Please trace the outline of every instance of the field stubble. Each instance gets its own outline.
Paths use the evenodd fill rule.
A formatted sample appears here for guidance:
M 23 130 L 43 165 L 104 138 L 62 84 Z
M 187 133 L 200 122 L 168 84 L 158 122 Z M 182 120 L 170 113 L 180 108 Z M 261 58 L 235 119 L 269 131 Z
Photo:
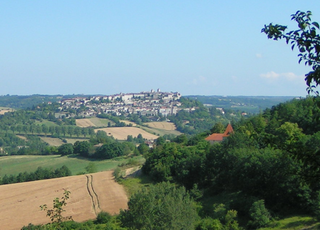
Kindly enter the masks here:
M 0 225 L 2 229 L 18 229 L 31 223 L 36 224 L 44 224 L 50 222 L 45 212 L 40 210 L 40 205 L 47 204 L 49 209 L 52 208 L 52 202 L 55 197 L 62 197 L 65 189 L 71 192 L 70 197 L 65 208 L 64 216 L 72 216 L 75 221 L 84 221 L 96 218 L 96 214 L 101 210 L 105 211 L 111 214 L 119 213 L 120 209 L 126 209 L 128 199 L 123 187 L 113 180 L 112 171 L 106 171 L 93 174 L 76 176 L 46 180 L 6 185 L 0 186 L 0 200 L 1 204 L 0 209 Z

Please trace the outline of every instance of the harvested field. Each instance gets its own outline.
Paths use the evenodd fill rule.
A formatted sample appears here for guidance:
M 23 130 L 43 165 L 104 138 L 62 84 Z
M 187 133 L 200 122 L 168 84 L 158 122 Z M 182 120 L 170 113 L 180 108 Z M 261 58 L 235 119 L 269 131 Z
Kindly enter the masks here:
M 145 124 L 152 128 L 167 130 L 176 130 L 176 127 L 173 123 L 169 122 L 146 122 L 148 123 L 143 123 Z
M 80 127 L 95 127 L 95 124 L 89 119 L 76 119 L 76 125 Z
M 59 146 L 63 144 L 64 144 L 61 139 L 57 138 L 45 137 L 40 137 L 43 141 L 47 143 L 51 146 Z
M 99 130 L 105 131 L 108 135 L 112 135 L 115 139 L 122 140 L 126 140 L 128 135 L 133 135 L 131 136 L 136 137 L 140 134 L 144 137 L 142 138 L 151 139 L 156 139 L 159 137 L 155 135 L 147 132 L 139 128 L 135 127 L 109 127 L 111 128 L 107 128 L 95 129 L 95 133 L 96 132 Z
M 96 214 L 102 210 L 112 214 L 119 213 L 120 209 L 126 209 L 128 199 L 126 194 L 124 188 L 113 180 L 112 171 L 107 171 L 99 173 L 84 175 L 53 179 L 0 186 L 0 205 L 0 223 L 1 229 L 11 230 L 12 229 L 20 229 L 30 223 L 37 224 L 44 224 L 50 222 L 45 212 L 40 210 L 40 205 L 47 204 L 50 210 L 52 207 L 53 199 L 57 197 L 61 198 L 65 189 L 71 192 L 70 198 L 67 202 L 66 211 L 62 216 L 72 216 L 74 220 L 80 222 L 96 218 Z

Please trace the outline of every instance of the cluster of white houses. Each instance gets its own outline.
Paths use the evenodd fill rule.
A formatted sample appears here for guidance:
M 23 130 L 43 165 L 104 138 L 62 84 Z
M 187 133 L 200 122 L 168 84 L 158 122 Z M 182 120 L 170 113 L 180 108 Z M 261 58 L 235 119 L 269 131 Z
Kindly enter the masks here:
M 62 111 L 66 111 L 72 109 L 79 111 L 77 115 L 85 117 L 94 116 L 98 114 L 105 113 L 110 113 L 115 115 L 128 114 L 132 114 L 156 116 L 158 115 L 167 116 L 172 114 L 176 114 L 181 108 L 181 104 L 178 100 L 181 98 L 181 94 L 177 92 L 161 92 L 159 88 L 157 91 L 152 90 L 147 92 L 133 93 L 123 93 L 106 96 L 77 97 L 76 98 L 66 99 L 60 101 L 61 106 L 58 108 Z M 196 108 L 189 108 L 186 110 L 193 110 Z

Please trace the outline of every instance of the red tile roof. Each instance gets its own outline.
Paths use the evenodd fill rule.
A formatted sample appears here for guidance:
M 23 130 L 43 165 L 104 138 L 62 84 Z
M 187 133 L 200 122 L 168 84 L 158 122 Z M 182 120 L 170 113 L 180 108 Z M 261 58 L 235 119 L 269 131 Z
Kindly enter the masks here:
M 205 140 L 210 141 L 222 141 L 224 137 L 228 137 L 230 134 L 234 132 L 232 127 L 229 123 L 224 133 L 214 133 L 210 135 L 206 138 L 205 139 Z

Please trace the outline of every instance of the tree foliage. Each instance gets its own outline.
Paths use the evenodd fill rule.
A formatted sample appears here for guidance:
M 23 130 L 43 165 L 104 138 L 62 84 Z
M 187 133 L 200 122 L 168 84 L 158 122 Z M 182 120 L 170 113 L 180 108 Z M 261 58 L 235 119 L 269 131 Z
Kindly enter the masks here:
M 318 33 L 319 29 L 319 23 L 311 21 L 311 14 L 310 10 L 306 12 L 298 11 L 296 13 L 291 15 L 291 20 L 294 20 L 298 24 L 298 29 L 289 31 L 287 31 L 287 26 L 277 24 L 273 24 L 265 25 L 262 32 L 267 34 L 268 38 L 276 40 L 285 39 L 287 44 L 291 43 L 291 47 L 293 50 L 296 46 L 300 53 L 298 54 L 299 62 L 304 61 L 305 65 L 311 66 L 312 70 L 304 76 L 306 76 L 305 80 L 308 87 L 308 93 L 314 92 L 319 96 L 319 92 L 314 90 L 320 83 L 320 37 Z
M 64 189 L 64 193 L 60 200 L 58 197 L 53 200 L 53 208 L 49 210 L 46 204 L 40 206 L 41 210 L 45 211 L 47 216 L 49 217 L 54 227 L 55 227 L 58 229 L 60 229 L 62 222 L 66 221 L 67 220 L 72 220 L 72 216 L 68 216 L 64 217 L 63 214 L 63 212 L 65 212 L 64 206 L 68 205 L 67 204 L 67 201 L 69 198 L 71 192 L 67 190 Z
M 195 222 L 198 216 L 193 201 L 183 187 L 176 187 L 175 185 L 168 183 L 159 183 L 159 184 L 145 188 L 131 197 L 128 203 L 128 210 L 121 211 L 120 216 L 122 224 L 130 229 L 150 229 L 159 230 L 168 229 L 175 230 L 182 229 L 189 230 L 194 229 Z

